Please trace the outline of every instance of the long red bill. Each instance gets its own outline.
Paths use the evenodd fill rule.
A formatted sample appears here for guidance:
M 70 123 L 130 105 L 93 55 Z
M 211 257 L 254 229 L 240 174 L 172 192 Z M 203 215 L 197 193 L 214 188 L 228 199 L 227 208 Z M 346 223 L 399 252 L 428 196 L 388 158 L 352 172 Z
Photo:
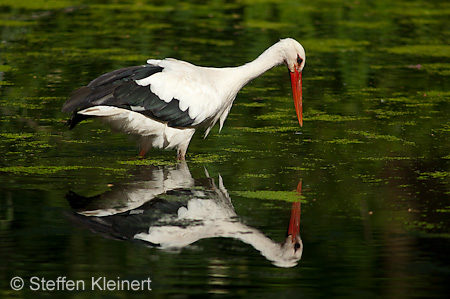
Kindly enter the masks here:
M 296 111 L 300 126 L 304 125 L 303 124 L 302 113 L 302 72 L 298 72 L 296 68 L 294 72 L 290 72 L 292 89 L 293 94 L 293 98 Z

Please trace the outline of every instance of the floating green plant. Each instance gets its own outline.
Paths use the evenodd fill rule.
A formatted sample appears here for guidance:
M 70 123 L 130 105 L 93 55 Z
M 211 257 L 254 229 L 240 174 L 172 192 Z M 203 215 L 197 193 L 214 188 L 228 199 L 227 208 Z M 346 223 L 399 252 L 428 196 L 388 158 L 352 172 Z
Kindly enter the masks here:
M 147 3 L 143 5 L 139 2 L 134 3 L 136 4 L 130 3 L 126 3 L 121 4 L 117 3 L 99 4 L 94 4 L 90 5 L 91 10 L 92 9 L 101 11 L 106 10 L 132 11 L 145 12 L 169 12 L 175 9 L 173 6 L 161 5 L 151 5 L 151 3 Z
M 427 2 L 421 3 L 421 5 L 411 5 L 411 3 L 405 2 L 396 2 L 397 5 L 393 5 L 386 8 L 385 12 L 391 14 L 400 15 L 409 20 L 411 19 L 405 17 L 433 18 L 448 15 L 450 14 L 450 9 L 443 5 L 435 6 L 428 2 L 429 4 L 431 5 L 423 5 Z M 446 4 L 446 2 L 441 2 L 442 4 Z
M 364 183 L 381 183 L 383 182 L 387 183 L 388 182 L 380 178 L 377 178 L 373 175 L 357 174 L 356 177 L 361 179 Z
M 343 145 L 352 144 L 365 143 L 362 141 L 357 139 L 353 139 L 337 138 L 331 140 L 323 141 L 324 143 L 335 144 L 341 144 Z
M 247 153 L 252 152 L 251 150 L 243 148 L 232 147 L 230 148 L 224 148 L 223 150 L 228 152 L 239 153 Z
M 122 172 L 126 170 L 124 169 L 100 167 L 82 166 L 77 166 L 72 166 L 18 166 L 0 167 L 0 172 L 11 173 L 15 174 L 36 175 L 45 175 L 54 174 L 62 171 L 66 171 L 82 169 L 100 169 L 104 171 L 111 172 Z
M 312 111 L 305 115 L 304 119 L 307 121 L 317 121 L 336 122 L 351 121 L 364 120 L 369 119 L 369 117 L 359 116 L 354 116 L 332 115 L 321 112 L 312 112 Z
M 190 37 L 188 38 L 184 38 L 182 39 L 188 42 L 192 42 L 200 44 L 209 44 L 217 46 L 233 46 L 234 44 L 235 43 L 231 40 L 227 40 L 209 39 L 203 39 L 194 37 Z
M 263 114 L 256 117 L 256 119 L 261 120 L 279 120 L 287 117 L 288 113 L 287 112 L 283 110 L 284 111 L 278 111 L 271 113 Z
M 117 57 L 121 57 L 125 54 L 122 53 L 129 53 L 125 56 L 135 56 L 126 49 L 110 47 L 112 48 L 89 48 L 89 49 L 69 47 L 56 47 L 43 51 L 30 51 L 25 54 L 31 57 L 54 58 L 55 56 L 59 56 L 63 54 L 64 59 L 80 59 L 84 58 L 88 56 L 96 57 L 100 57 L 103 59 L 112 59 L 118 60 Z M 144 59 L 145 60 L 149 58 L 146 55 Z M 144 57 L 143 55 L 138 57 Z
M 30 138 L 36 135 L 32 133 L 0 133 L 0 137 L 6 138 L 12 140 L 23 139 Z
M 397 142 L 401 142 L 408 145 L 415 145 L 415 143 L 410 141 L 406 141 L 400 138 L 390 135 L 386 135 L 373 133 L 365 131 L 360 131 L 350 130 L 352 131 L 347 131 L 351 134 L 361 135 L 362 136 L 369 139 L 373 139 L 389 141 Z
M 288 28 L 293 26 L 293 24 L 289 23 L 274 22 L 266 21 L 259 19 L 248 19 L 245 23 L 247 27 L 257 28 L 267 30 L 277 30 L 285 28 Z
M 83 167 L 77 166 L 12 166 L 8 167 L 0 167 L 0 172 L 4 172 L 18 174 L 33 174 L 40 175 L 53 174 L 57 172 L 69 170 L 74 170 L 82 168 Z
M 123 165 L 144 166 L 152 166 L 150 165 L 157 166 L 169 166 L 173 165 L 174 166 L 178 164 L 178 161 L 174 160 L 157 159 L 153 158 L 154 159 L 148 158 L 143 159 L 123 160 L 119 160 L 118 163 Z
M 149 58 L 148 55 L 138 54 L 121 54 L 119 55 L 111 55 L 107 57 L 108 59 L 116 61 L 140 61 L 144 62 L 145 61 Z M 126 53 L 128 52 L 123 52 Z
M 126 165 L 153 165 L 155 166 L 176 165 L 180 162 L 174 159 L 169 159 L 162 157 L 160 158 L 145 158 L 141 159 L 123 160 L 118 161 L 119 164 Z M 207 163 L 222 162 L 226 160 L 226 156 L 215 154 L 205 154 L 193 155 L 187 154 L 186 160 L 190 163 Z
M 389 125 L 392 126 L 400 125 L 401 126 L 416 126 L 417 124 L 417 122 L 415 121 L 393 121 L 395 122 L 390 122 Z
M 297 166 L 293 166 L 291 167 L 286 167 L 286 169 L 297 171 L 309 171 L 314 169 L 315 168 L 305 167 Z
M 450 45 L 437 44 L 415 44 L 413 45 L 408 45 L 395 47 L 385 48 L 384 50 L 389 53 L 403 55 L 413 55 L 422 56 L 439 57 L 450 58 Z
M 227 156 L 216 154 L 200 154 L 196 155 L 189 155 L 187 156 L 187 160 L 192 163 L 208 163 L 223 162 L 227 160 Z
M 269 178 L 275 176 L 275 174 L 271 173 L 273 174 L 264 174 L 258 173 L 260 174 L 254 173 L 247 173 L 242 176 L 245 178 Z
M 450 132 L 450 122 L 448 122 L 443 124 L 442 124 L 440 128 L 435 129 L 436 132 Z
M 167 23 L 144 23 L 146 24 L 141 24 L 139 27 L 143 29 L 150 30 L 159 30 L 164 29 L 171 28 L 172 25 Z
M 233 129 L 239 130 L 244 132 L 259 133 L 274 133 L 281 132 L 298 131 L 298 127 L 280 126 L 268 126 L 264 127 L 252 127 L 254 128 L 248 127 L 234 127 Z
M 445 179 L 449 177 L 450 177 L 450 172 L 444 171 L 436 171 L 434 172 L 421 172 L 419 175 L 418 179 L 421 180 L 427 180 L 428 178 L 439 179 Z
M 297 191 L 232 191 L 232 193 L 242 197 L 259 199 L 264 200 L 278 200 L 290 202 L 298 202 L 300 199 L 302 202 L 306 202 L 305 197 L 300 195 Z
M 21 152 L 33 153 L 37 151 L 42 151 L 40 150 L 48 148 L 52 148 L 55 146 L 49 142 L 50 138 L 57 136 L 50 133 L 0 133 L 0 144 L 2 143 L 11 145 L 16 148 L 21 148 Z
M 431 74 L 433 74 L 443 76 L 449 76 L 450 74 L 450 63 L 428 63 L 424 64 L 419 65 L 421 66 L 416 66 L 417 69 L 423 70 Z
M 384 109 L 374 109 L 372 110 L 368 110 L 365 112 L 373 113 L 375 114 L 377 118 L 388 118 L 406 115 L 409 115 L 414 114 L 414 111 L 396 111 Z
M 0 72 L 6 72 L 12 70 L 12 67 L 9 65 L 0 65 Z
M 417 103 L 421 101 L 419 99 L 415 97 L 399 96 L 398 97 L 384 98 L 380 100 L 384 103 Z
M 370 29 L 377 29 L 384 28 L 390 25 L 389 24 L 389 23 L 385 21 L 380 21 L 376 22 L 370 21 L 364 22 L 366 21 L 357 21 L 351 20 L 353 21 L 342 21 L 338 23 L 341 25 L 351 28 Z
M 23 27 L 33 25 L 36 23 L 32 21 L 13 20 L 10 20 L 0 19 L 0 27 Z
M 365 157 L 361 158 L 362 160 L 375 161 L 391 161 L 408 160 L 414 160 L 418 159 L 417 157 L 413 157 L 395 156 L 387 156 L 383 157 Z
M 371 42 L 362 40 L 358 41 L 347 39 L 306 39 L 301 41 L 307 50 L 314 53 L 324 52 L 328 52 L 333 53 L 337 50 L 342 52 L 345 51 L 361 51 L 371 44 L 369 43 Z
M 417 94 L 418 96 L 422 96 L 424 98 L 421 100 L 431 101 L 429 100 L 438 101 L 448 101 L 448 99 L 450 96 L 450 91 L 442 90 L 429 90 L 427 91 L 418 91 Z
M 41 0 L 23 0 L 19 1 L 15 0 L 1 0 L 0 5 L 9 7 L 14 8 L 19 8 L 33 10 L 40 10 L 59 9 L 66 8 L 74 5 L 79 3 L 79 1 L 62 0 L 55 1 Z
M 85 144 L 90 142 L 87 140 L 78 140 L 72 139 L 70 140 L 63 140 L 61 141 L 65 143 L 80 144 Z
M 265 102 L 252 102 L 250 103 L 236 103 L 235 106 L 254 107 L 265 107 L 269 106 L 269 103 Z
M 428 236 L 437 236 L 446 238 L 450 238 L 450 234 L 446 233 L 433 233 L 435 232 L 443 229 L 445 224 L 445 223 L 442 222 L 438 223 L 431 223 L 431 222 L 415 220 L 416 221 L 408 221 L 404 222 L 404 225 L 407 230 L 418 231 L 425 231 Z
M 45 96 L 41 97 L 34 97 L 12 98 L 6 98 L 0 99 L 0 106 L 6 107 L 17 108 L 21 108 L 35 110 L 44 109 L 48 103 L 55 101 L 61 101 L 61 102 L 66 98 L 62 97 L 54 97 Z

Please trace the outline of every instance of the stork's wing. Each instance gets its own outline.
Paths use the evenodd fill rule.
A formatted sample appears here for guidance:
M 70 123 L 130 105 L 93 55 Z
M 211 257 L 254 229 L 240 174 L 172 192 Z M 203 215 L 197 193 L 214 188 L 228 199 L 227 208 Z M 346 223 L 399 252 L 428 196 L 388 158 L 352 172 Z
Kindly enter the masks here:
M 180 109 L 179 100 L 174 98 L 167 101 L 161 99 L 159 96 L 152 92 L 149 85 L 143 86 L 136 83 L 136 81 L 152 76 L 163 71 L 162 66 L 148 65 L 134 66 L 113 71 L 105 74 L 94 80 L 86 86 L 77 89 L 69 99 L 65 103 L 62 108 L 62 112 L 74 112 L 70 126 L 72 127 L 82 120 L 87 117 L 77 116 L 77 112 L 84 109 L 95 106 L 110 106 L 122 108 L 138 112 L 160 121 L 167 122 L 169 126 L 178 127 L 187 127 L 191 126 L 195 119 L 190 117 L 188 106 L 184 110 Z

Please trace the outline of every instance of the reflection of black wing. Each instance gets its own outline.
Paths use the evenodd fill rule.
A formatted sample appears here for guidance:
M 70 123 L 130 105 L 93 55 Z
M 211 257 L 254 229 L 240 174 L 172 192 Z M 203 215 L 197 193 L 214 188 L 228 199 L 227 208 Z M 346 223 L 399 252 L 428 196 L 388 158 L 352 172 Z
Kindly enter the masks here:
M 78 213 L 87 216 L 94 216 L 103 217 L 123 213 L 127 211 L 134 210 L 157 197 L 163 194 L 168 194 L 173 190 L 186 189 L 194 186 L 195 182 L 190 173 L 185 162 L 173 167 L 166 167 L 144 166 L 138 168 L 130 173 L 133 177 L 132 181 L 115 183 L 110 190 L 95 196 L 89 197 L 80 196 L 73 191 L 69 191 L 65 196 L 74 210 Z
M 157 224 L 161 219 L 169 217 L 169 218 L 176 217 L 179 208 L 183 206 L 184 202 L 180 201 L 175 201 L 158 198 L 154 198 L 137 209 L 105 217 L 89 217 L 78 214 L 74 214 L 68 215 L 71 220 L 82 227 L 88 228 L 93 231 L 107 238 L 119 240 L 132 240 L 135 235 L 139 233 L 147 232 L 150 226 Z M 86 198 L 79 196 L 72 192 L 70 194 L 70 201 L 86 201 Z M 156 244 L 148 244 L 151 245 L 158 245 Z

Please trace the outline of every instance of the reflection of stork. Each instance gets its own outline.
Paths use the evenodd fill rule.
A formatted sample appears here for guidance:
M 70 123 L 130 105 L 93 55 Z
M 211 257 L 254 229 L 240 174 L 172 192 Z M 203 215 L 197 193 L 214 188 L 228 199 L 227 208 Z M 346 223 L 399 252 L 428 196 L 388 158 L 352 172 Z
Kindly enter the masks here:
M 284 243 L 280 244 L 267 237 L 260 231 L 243 223 L 236 214 L 227 191 L 220 176 L 218 188 L 212 179 L 194 180 L 191 176 L 186 164 L 182 163 L 175 167 L 145 168 L 144 178 L 139 178 L 132 183 L 112 186 L 112 190 L 97 196 L 89 198 L 82 197 L 70 191 L 66 196 L 76 213 L 69 216 L 74 222 L 106 237 L 121 240 L 135 240 L 142 241 L 151 246 L 155 246 L 163 250 L 177 251 L 201 239 L 216 237 L 234 238 L 251 245 L 276 266 L 283 267 L 294 267 L 301 258 L 303 248 L 299 233 L 299 221 L 291 218 L 300 216 L 300 206 L 292 211 L 288 234 Z

